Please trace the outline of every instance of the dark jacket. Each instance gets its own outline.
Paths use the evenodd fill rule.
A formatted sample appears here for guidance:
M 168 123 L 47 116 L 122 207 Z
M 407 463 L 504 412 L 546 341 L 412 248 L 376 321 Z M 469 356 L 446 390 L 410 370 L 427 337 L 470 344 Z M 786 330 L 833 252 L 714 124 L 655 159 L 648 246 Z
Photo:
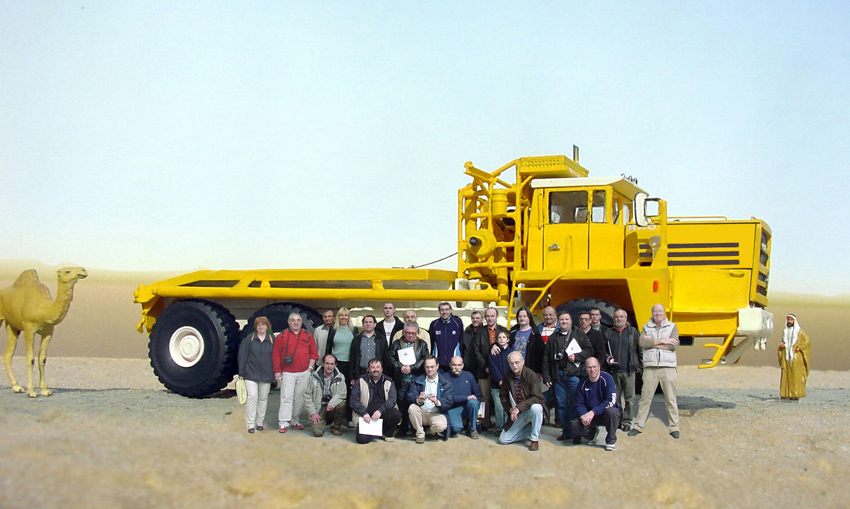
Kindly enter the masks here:
M 581 376 L 584 368 L 583 365 L 584 361 L 593 355 L 593 349 L 586 335 L 577 327 L 573 327 L 567 337 L 559 332 L 550 336 L 546 346 L 543 364 L 543 372 L 544 382 L 549 384 L 558 382 L 559 378 L 558 372 L 561 361 L 555 359 L 556 353 L 562 353 L 566 358 L 566 349 L 572 339 L 576 339 L 579 345 L 582 349 L 580 353 L 575 354 L 575 361 L 580 366 L 576 366 L 573 362 L 566 360 L 566 368 L 564 369 L 566 376 Z
M 614 328 L 607 329 L 605 333 L 606 348 L 619 364 L 617 368 L 612 367 L 605 363 L 601 364 L 607 372 L 612 373 L 622 372 L 630 374 L 643 371 L 643 365 L 642 350 L 639 344 L 639 331 L 633 327 L 627 325 L 621 334 Z M 628 371 L 626 371 L 626 363 L 620 360 L 628 355 Z M 623 341 L 619 349 L 616 347 L 619 344 L 618 337 L 622 337 Z
M 585 333 L 593 349 L 593 356 L 597 358 L 601 367 L 606 366 L 606 361 L 608 354 L 607 346 L 602 332 L 591 327 L 586 333 Z
M 348 380 L 353 380 L 359 377 L 362 373 L 360 368 L 361 354 L 360 348 L 363 336 L 363 331 L 355 336 L 352 342 L 349 357 L 349 373 L 345 374 Z M 375 357 L 379 359 L 383 364 L 386 356 L 387 346 L 384 340 L 378 337 L 376 332 L 372 339 L 376 340 L 376 353 Z M 367 362 L 372 359 L 366 359 Z
M 376 384 L 371 384 L 371 378 L 367 374 L 358 378 L 356 383 L 352 386 L 351 393 L 349 399 L 349 406 L 352 410 L 354 423 L 362 416 L 366 414 L 372 395 L 372 390 L 384 390 L 385 403 L 378 409 L 384 415 L 389 408 L 397 408 L 397 395 L 395 386 L 390 378 L 382 375 Z
M 489 335 L 486 326 L 482 324 L 476 331 L 470 324 L 464 331 L 461 346 L 461 353 L 464 363 L 464 370 L 472 373 L 475 378 L 482 379 L 488 377 L 487 368 L 489 368 L 489 358 L 490 352 Z
M 525 360 L 526 367 L 537 373 L 542 373 L 545 346 L 541 336 L 536 327 L 531 327 L 526 351 Z M 510 329 L 510 346 L 516 351 L 515 340 L 520 326 L 516 325 Z
M 600 378 L 595 382 L 591 382 L 589 378 L 585 378 L 581 380 L 577 388 L 576 397 L 576 410 L 580 416 L 592 410 L 595 416 L 600 416 L 608 408 L 614 407 L 619 408 L 617 400 L 617 393 L 614 381 L 611 375 L 601 371 Z
M 438 372 L 438 385 L 436 397 L 440 402 L 439 409 L 441 413 L 447 412 L 452 406 L 454 395 L 453 386 L 447 375 Z M 423 374 L 415 378 L 410 384 L 407 395 L 407 400 L 416 403 L 420 393 L 425 392 L 425 380 L 427 375 Z
M 462 371 L 457 377 L 450 373 L 448 374 L 448 378 L 451 382 L 453 387 L 453 399 L 452 406 L 457 407 L 465 405 L 470 395 L 474 395 L 480 403 L 484 400 L 476 380 L 472 374 L 466 371 Z
M 392 343 L 386 353 L 385 370 L 390 371 L 393 379 L 397 388 L 401 389 L 403 380 L 401 371 L 402 365 L 398 357 L 398 350 L 408 347 L 402 338 L 400 338 Z M 424 374 L 424 358 L 429 355 L 427 344 L 422 340 L 417 339 L 413 344 L 416 359 L 416 363 L 411 366 L 411 374 L 413 378 L 418 376 Z M 405 398 L 407 394 L 399 394 L 400 398 Z
M 511 371 L 507 360 L 507 356 L 514 351 L 509 345 L 497 354 L 490 354 L 489 359 L 491 389 L 497 389 L 504 376 Z
M 384 342 L 385 349 L 388 348 L 392 341 L 392 339 L 396 333 L 403 330 L 404 324 L 402 320 L 396 318 L 393 326 L 392 331 L 388 340 L 384 326 L 386 319 L 383 319 L 376 324 L 375 332 Z
M 274 338 L 271 333 L 267 333 L 267 340 L 261 342 L 256 337 L 256 332 L 254 332 L 244 338 L 240 344 L 238 355 L 238 373 L 243 378 L 258 383 L 268 383 L 275 382 L 273 360 Z M 258 373 L 248 364 L 249 350 L 252 348 L 258 348 L 262 364 Z
M 447 322 L 443 322 L 442 318 L 438 318 L 432 321 L 429 328 L 429 332 L 431 340 L 431 352 L 437 359 L 439 365 L 449 367 L 451 358 L 456 355 L 456 347 L 458 350 L 462 339 L 463 329 L 462 321 L 457 317 L 452 315 Z
M 543 407 L 544 423 L 548 412 L 543 398 L 541 382 L 538 375 L 527 367 L 524 367 L 521 376 L 520 385 L 523 401 L 514 406 L 514 376 L 513 372 L 507 373 L 504 378 L 500 390 L 500 399 L 505 412 L 509 414 L 511 409 L 515 406 L 519 409 L 520 413 L 528 411 L 533 404 L 539 404 Z M 509 430 L 513 422 L 508 418 L 505 423 L 504 430 Z

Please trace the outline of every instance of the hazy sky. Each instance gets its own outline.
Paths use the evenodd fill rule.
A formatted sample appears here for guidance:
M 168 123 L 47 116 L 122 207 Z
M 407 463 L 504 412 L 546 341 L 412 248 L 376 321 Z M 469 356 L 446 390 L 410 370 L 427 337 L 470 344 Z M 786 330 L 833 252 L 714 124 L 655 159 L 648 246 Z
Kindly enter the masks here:
M 571 153 L 573 143 L 581 148 L 581 162 L 594 176 L 633 175 L 651 195 L 666 198 L 672 215 L 718 215 L 765 218 L 774 232 L 770 289 L 825 294 L 850 293 L 848 202 L 842 190 L 850 153 L 850 2 L 151 2 L 0 2 L 0 259 L 34 258 L 51 264 L 67 261 L 93 268 L 147 270 L 153 269 L 402 266 L 425 263 L 456 251 L 457 190 L 469 181 L 462 173 L 466 160 L 487 171 L 523 156 Z

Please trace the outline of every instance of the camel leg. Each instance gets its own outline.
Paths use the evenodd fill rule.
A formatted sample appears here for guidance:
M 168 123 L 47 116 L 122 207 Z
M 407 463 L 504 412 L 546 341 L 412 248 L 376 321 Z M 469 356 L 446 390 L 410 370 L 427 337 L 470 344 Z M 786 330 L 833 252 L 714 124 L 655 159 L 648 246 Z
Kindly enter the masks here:
M 7 320 L 6 324 L 7 334 L 7 339 L 6 350 L 4 356 L 4 362 L 11 386 L 13 392 L 20 393 L 25 391 L 18 383 L 12 371 L 12 359 L 17 343 L 19 331 L 10 325 Z
M 24 330 L 24 334 L 26 345 L 27 382 L 28 380 L 27 393 L 29 397 L 33 398 L 37 397 L 34 387 L 33 378 L 33 370 L 35 361 L 34 354 L 34 340 L 35 330 L 28 327 Z
M 52 337 L 52 328 L 48 331 L 44 331 L 41 341 L 39 355 L 38 357 L 39 365 L 40 392 L 42 396 L 48 396 L 52 395 L 52 391 L 48 390 L 46 380 L 44 374 L 47 352 L 47 348 Z

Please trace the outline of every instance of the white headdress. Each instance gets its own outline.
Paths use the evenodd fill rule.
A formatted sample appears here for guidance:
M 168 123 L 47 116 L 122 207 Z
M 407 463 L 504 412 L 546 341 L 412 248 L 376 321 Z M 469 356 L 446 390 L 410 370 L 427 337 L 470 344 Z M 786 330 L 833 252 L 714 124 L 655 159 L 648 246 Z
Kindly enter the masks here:
M 801 328 L 797 317 L 793 314 L 787 314 L 786 319 L 791 316 L 794 320 L 794 325 L 791 327 L 786 327 L 783 332 L 783 342 L 785 346 L 785 357 L 788 362 L 793 362 L 795 355 L 793 347 L 796 345 Z

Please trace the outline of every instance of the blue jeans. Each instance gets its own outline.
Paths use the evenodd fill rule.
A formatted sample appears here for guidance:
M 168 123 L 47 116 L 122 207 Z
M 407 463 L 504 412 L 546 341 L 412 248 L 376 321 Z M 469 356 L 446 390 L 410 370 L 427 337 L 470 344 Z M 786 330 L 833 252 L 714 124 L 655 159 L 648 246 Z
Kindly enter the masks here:
M 553 386 L 558 406 L 558 412 L 562 428 L 562 434 L 571 437 L 572 433 L 570 426 L 570 422 L 577 417 L 577 413 L 575 405 L 577 387 L 579 383 L 579 377 L 575 376 L 568 376 L 559 370 L 559 380 Z
M 531 441 L 538 441 L 543 421 L 543 406 L 535 403 L 527 410 L 519 414 L 509 429 L 503 432 L 499 437 L 500 444 L 508 444 L 530 438 Z
M 494 414 L 496 418 L 496 430 L 500 432 L 503 428 L 506 420 L 506 416 L 500 400 L 500 388 L 492 388 L 491 391 L 492 398 L 494 403 L 493 407 Z
M 447 414 L 449 426 L 452 433 L 457 433 L 463 430 L 463 419 L 466 418 L 469 420 L 469 425 L 470 429 L 476 429 L 477 417 L 480 404 L 478 400 L 473 398 L 466 401 L 466 403 L 448 410 Z

